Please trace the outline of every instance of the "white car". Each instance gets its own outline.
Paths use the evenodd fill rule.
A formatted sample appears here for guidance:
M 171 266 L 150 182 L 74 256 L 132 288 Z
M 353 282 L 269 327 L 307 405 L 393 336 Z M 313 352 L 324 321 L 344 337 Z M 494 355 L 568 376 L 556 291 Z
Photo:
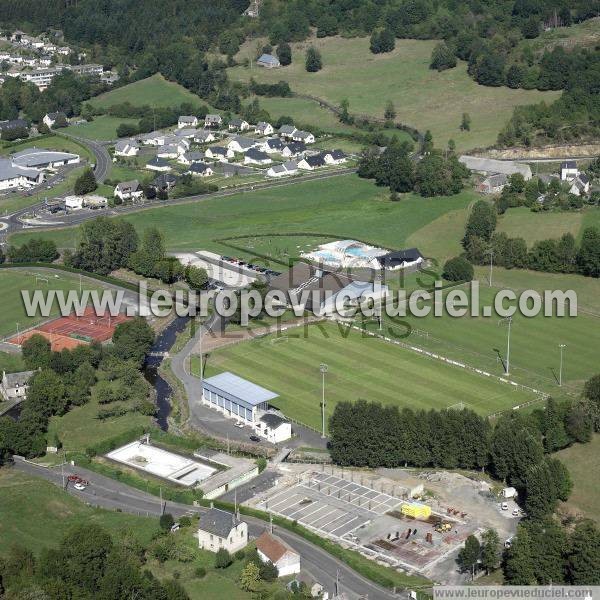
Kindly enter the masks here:
M 78 482 L 74 484 L 74 488 L 79 491 L 82 491 L 86 489 L 86 485 L 80 482 Z
M 520 510 L 517 508 L 512 510 L 512 515 L 516 517 L 520 515 Z
M 501 509 L 504 511 L 508 510 L 509 506 L 508 508 L 508 503 L 504 502 L 501 505 Z
M 235 427 L 240 428 L 244 428 L 244 424 L 241 422 L 236 422 L 235 425 Z

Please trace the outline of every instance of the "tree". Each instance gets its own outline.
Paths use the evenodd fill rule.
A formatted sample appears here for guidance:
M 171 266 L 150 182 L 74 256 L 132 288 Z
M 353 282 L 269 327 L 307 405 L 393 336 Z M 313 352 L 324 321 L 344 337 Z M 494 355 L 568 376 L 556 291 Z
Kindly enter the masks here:
M 541 519 L 531 520 L 524 524 L 530 537 L 533 561 L 533 571 L 536 582 L 542 585 L 559 584 L 565 582 L 565 550 L 568 546 L 567 536 L 563 528 L 551 517 Z
M 281 65 L 286 66 L 292 63 L 292 52 L 291 47 L 287 42 L 282 42 L 277 46 L 276 53 Z
M 205 286 L 208 280 L 208 275 L 205 269 L 193 265 L 189 265 L 185 267 L 184 276 L 186 282 L 192 290 L 200 291 Z
M 160 516 L 159 522 L 161 529 L 166 531 L 170 531 L 173 526 L 175 522 L 173 515 L 169 513 L 165 513 Z
M 260 578 L 265 581 L 270 582 L 276 581 L 279 575 L 278 569 L 270 560 L 261 564 L 260 569 Z
M 600 585 L 600 532 L 593 522 L 587 520 L 577 525 L 573 533 L 570 538 L 570 548 L 567 561 L 567 570 L 568 582 L 573 585 Z
M 463 246 L 464 248 L 473 236 L 489 242 L 497 224 L 497 216 L 495 208 L 488 202 L 480 200 L 473 207 L 468 219 L 463 240 Z
M 513 539 L 510 548 L 506 550 L 503 569 L 506 582 L 511 585 L 531 585 L 536 583 L 534 571 L 534 560 L 530 537 L 526 528 L 520 524 L 517 534 Z
M 230 554 L 225 548 L 220 548 L 217 552 L 215 556 L 215 568 L 220 569 L 224 569 L 230 566 L 233 562 Z
M 43 336 L 38 334 L 34 334 L 22 343 L 21 349 L 23 358 L 26 366 L 29 370 L 48 367 L 49 365 L 51 353 L 51 346 L 49 341 Z
M 393 121 L 396 117 L 396 110 L 394 105 L 392 101 L 388 100 L 385 107 L 384 114 L 384 119 L 389 121 Z
M 123 360 L 131 360 L 140 365 L 154 342 L 154 332 L 143 317 L 134 317 L 136 318 L 121 323 L 116 327 L 112 338 L 114 355 Z
M 590 227 L 585 229 L 583 233 L 577 258 L 577 262 L 579 270 L 583 275 L 594 277 L 600 277 L 600 230 L 596 227 Z
M 497 531 L 493 529 L 489 529 L 482 534 L 481 557 L 481 563 L 487 574 L 497 569 L 500 563 L 500 541 Z
M 480 556 L 481 548 L 479 540 L 473 535 L 469 535 L 465 542 L 465 546 L 460 551 L 457 558 L 457 561 L 461 570 L 471 572 L 473 577 L 474 577 L 475 570 Z
M 248 562 L 240 574 L 240 585 L 243 590 L 249 592 L 254 592 L 258 591 L 260 580 L 260 571 L 258 566 L 253 562 Z
M 88 167 L 84 171 L 76 180 L 74 186 L 74 193 L 77 195 L 84 195 L 92 192 L 97 189 L 97 184 L 94 173 L 92 169 Z
M 421 151 L 424 155 L 430 154 L 433 151 L 434 147 L 432 135 L 430 130 L 426 130 L 423 139 Z
M 461 121 L 460 128 L 463 131 L 470 131 L 471 123 L 471 119 L 469 114 L 468 113 L 464 113 L 463 112 Z
M 305 65 L 306 71 L 311 72 L 316 72 L 322 70 L 322 60 L 320 52 L 313 46 L 310 46 L 306 53 Z
M 437 70 L 438 72 L 455 67 L 457 63 L 456 58 L 451 48 L 443 41 L 435 46 L 432 52 L 429 68 Z
M 373 54 L 391 52 L 395 47 L 395 36 L 393 31 L 390 28 L 386 28 L 381 30 L 374 30 L 370 39 L 370 49 Z
M 449 281 L 471 281 L 474 276 L 474 269 L 470 262 L 465 257 L 460 256 L 449 259 L 444 265 L 443 272 L 443 278 Z
M 54 262 L 59 256 L 55 242 L 51 240 L 47 240 L 40 238 L 34 238 L 19 247 L 11 246 L 8 249 L 8 255 L 10 262 L 16 263 L 25 262 Z
M 164 259 L 165 253 L 164 236 L 157 228 L 153 227 L 145 231 L 143 235 L 140 247 L 129 258 L 129 266 L 137 273 L 148 277 L 152 277 L 156 276 L 156 266 L 158 262 Z

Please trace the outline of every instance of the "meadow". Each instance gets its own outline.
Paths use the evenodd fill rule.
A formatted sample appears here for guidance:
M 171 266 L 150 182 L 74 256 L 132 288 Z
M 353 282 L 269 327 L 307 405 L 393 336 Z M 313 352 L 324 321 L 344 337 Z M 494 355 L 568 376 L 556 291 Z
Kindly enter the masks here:
M 118 138 L 116 131 L 119 125 L 123 123 L 133 125 L 137 125 L 138 119 L 132 119 L 102 115 L 94 118 L 94 120 L 89 122 L 70 126 L 68 132 L 72 134 L 85 139 L 100 140 L 114 140 Z
M 596 434 L 590 443 L 584 444 L 576 444 L 555 454 L 567 467 L 574 484 L 573 489 L 565 508 L 600 522 L 600 491 L 596 477 L 591 477 L 590 474 L 597 471 L 600 466 L 600 435 Z
M 20 354 L 11 353 L 0 351 L 0 374 L 4 371 L 9 372 L 16 372 L 24 370 L 24 364 L 22 358 Z
M 127 102 L 135 106 L 167 107 L 178 106 L 185 102 L 197 106 L 206 105 L 198 96 L 176 83 L 167 81 L 162 75 L 156 74 L 147 78 L 107 92 L 89 100 L 90 105 L 98 109 L 105 109 L 111 106 Z
M 0 272 L 0 288 L 3 300 L 0 315 L 0 338 L 16 333 L 17 327 L 21 331 L 47 319 L 38 315 L 30 317 L 26 314 L 21 292 L 25 291 L 31 294 L 36 290 L 46 290 L 50 289 L 64 291 L 79 290 L 79 278 L 74 275 L 69 275 L 63 272 L 57 273 L 43 272 L 30 268 L 18 270 L 3 268 Z M 82 290 L 100 290 L 102 285 L 91 283 L 84 279 L 82 283 Z M 52 306 L 51 316 L 56 316 L 58 312 L 58 306 Z
M 533 394 L 517 390 L 507 385 L 425 357 L 391 344 L 332 323 L 328 322 L 232 345 L 207 356 L 206 376 L 225 371 L 231 371 L 279 394 L 272 404 L 283 411 L 287 416 L 319 429 L 321 425 L 320 407 L 321 385 L 320 362 L 329 366 L 325 381 L 326 414 L 331 415 L 337 402 L 362 399 L 417 409 L 443 409 L 461 402 L 481 414 L 510 409 L 515 405 L 534 398 Z
M 477 196 L 468 190 L 452 197 L 424 198 L 409 193 L 398 202 L 390 202 L 388 191 L 354 175 L 347 175 L 319 181 L 301 182 L 284 187 L 242 193 L 223 198 L 211 198 L 198 202 L 145 210 L 124 217 L 140 232 L 149 227 L 157 227 L 163 232 L 168 250 L 191 250 L 208 249 L 231 255 L 232 249 L 215 241 L 221 238 L 247 234 L 251 232 L 256 235 L 312 233 L 329 234 L 337 238 L 356 238 L 394 248 L 404 248 L 411 235 L 450 211 L 463 211 Z M 11 236 L 11 242 L 17 245 L 33 237 L 52 239 L 62 248 L 76 246 L 77 228 L 67 228 L 40 232 L 24 232 Z M 436 239 L 436 248 L 445 255 L 454 252 L 456 245 L 454 230 L 443 238 L 450 248 L 444 249 L 442 239 Z
M 83 159 L 93 162 L 93 156 L 86 147 L 74 140 L 58 135 L 51 134 L 32 138 L 25 141 L 12 144 L 0 145 L 0 155 L 6 155 L 21 151 L 28 148 L 38 148 L 72 153 L 77 154 Z
M 252 77 L 261 83 L 275 83 L 281 80 L 287 81 L 294 92 L 318 97 L 337 105 L 344 99 L 348 100 L 351 113 L 365 114 L 382 118 L 387 100 L 395 104 L 398 121 L 415 127 L 423 131 L 430 129 L 438 147 L 444 147 L 449 139 L 454 139 L 459 150 L 486 146 L 495 143 L 497 135 L 510 117 L 515 106 L 544 100 L 548 102 L 556 98 L 560 93 L 529 90 L 514 90 L 504 87 L 493 88 L 478 85 L 468 76 L 465 63 L 461 62 L 457 67 L 440 73 L 429 69 L 430 55 L 437 41 L 409 40 L 396 40 L 395 50 L 389 53 L 374 55 L 369 51 L 369 38 L 351 38 L 329 37 L 293 44 L 293 63 L 287 67 L 272 69 L 238 66 L 228 69 L 231 80 L 248 81 Z M 307 73 L 304 66 L 305 50 L 310 45 L 316 46 L 322 54 L 323 69 L 316 73 Z M 240 61 L 254 57 L 256 45 L 256 40 L 251 44 L 245 44 L 236 57 Z M 290 105 L 298 99 L 261 99 L 261 104 L 268 110 L 273 104 Z M 463 112 L 469 113 L 472 122 L 470 131 L 463 132 L 459 129 Z M 291 109 L 286 113 L 295 116 Z

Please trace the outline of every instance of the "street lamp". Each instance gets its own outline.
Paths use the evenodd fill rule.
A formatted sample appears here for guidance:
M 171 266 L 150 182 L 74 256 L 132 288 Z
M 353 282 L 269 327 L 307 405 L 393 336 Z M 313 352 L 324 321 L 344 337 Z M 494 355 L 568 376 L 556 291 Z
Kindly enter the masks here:
M 507 343 L 506 363 L 505 366 L 505 375 L 508 376 L 510 369 L 510 336 L 511 332 L 512 316 L 510 316 L 503 319 L 501 319 L 498 324 L 500 325 L 506 323 L 508 324 Z
M 566 346 L 565 344 L 559 344 L 560 352 L 560 358 L 559 379 L 559 387 L 562 387 L 562 380 L 563 360 L 563 349 L 567 347 Z
M 328 365 L 324 363 L 321 363 L 319 368 L 322 376 L 322 438 L 325 438 L 325 380 L 325 375 L 328 371 Z

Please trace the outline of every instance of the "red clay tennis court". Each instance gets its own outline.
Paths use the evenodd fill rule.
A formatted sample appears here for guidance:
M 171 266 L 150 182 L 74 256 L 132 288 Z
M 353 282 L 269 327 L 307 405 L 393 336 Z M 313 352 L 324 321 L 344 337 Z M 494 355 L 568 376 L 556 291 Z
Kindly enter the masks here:
M 130 319 L 126 316 L 121 314 L 115 317 L 110 315 L 98 316 L 93 307 L 87 307 L 83 315 L 79 316 L 74 313 L 68 316 L 56 318 L 9 339 L 8 342 L 19 346 L 32 336 L 37 334 L 41 335 L 50 341 L 52 350 L 56 351 L 73 348 L 81 344 L 86 344 L 93 341 L 104 342 L 111 339 L 117 325 Z

